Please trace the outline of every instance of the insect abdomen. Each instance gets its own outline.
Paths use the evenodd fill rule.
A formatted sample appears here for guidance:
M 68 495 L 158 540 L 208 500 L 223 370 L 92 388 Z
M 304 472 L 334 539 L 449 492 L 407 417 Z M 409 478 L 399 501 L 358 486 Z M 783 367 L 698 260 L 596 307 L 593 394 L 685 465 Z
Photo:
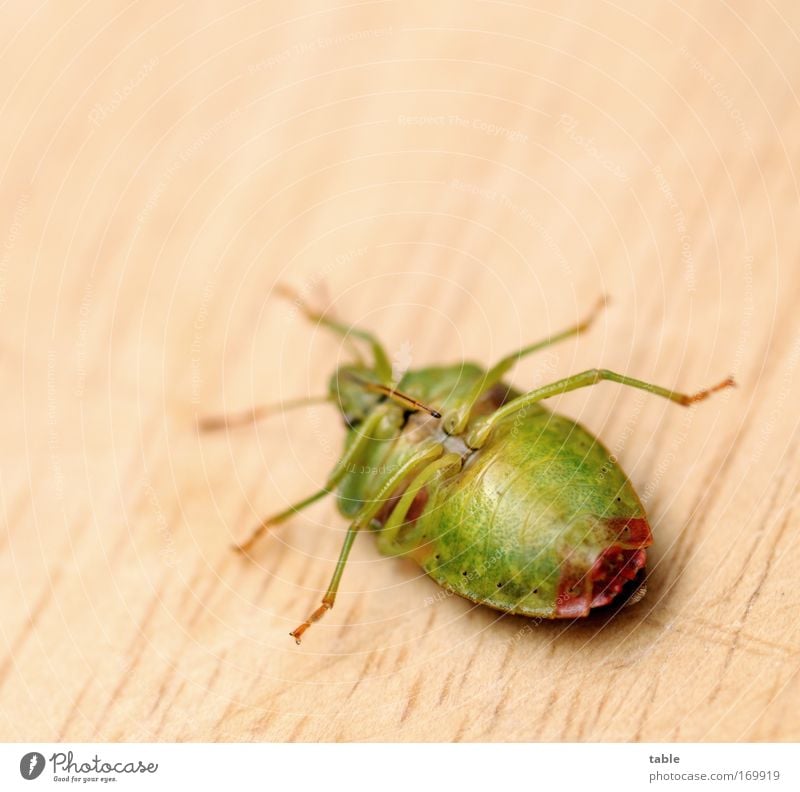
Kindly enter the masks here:
M 403 542 L 417 542 L 410 554 L 434 580 L 466 598 L 508 612 L 548 618 L 583 616 L 592 607 L 612 601 L 625 582 L 644 567 L 644 549 L 652 541 L 642 506 L 626 476 L 602 445 L 578 424 L 540 408 L 522 420 L 500 424 L 489 443 L 469 457 L 462 471 L 430 495 L 427 504 Z

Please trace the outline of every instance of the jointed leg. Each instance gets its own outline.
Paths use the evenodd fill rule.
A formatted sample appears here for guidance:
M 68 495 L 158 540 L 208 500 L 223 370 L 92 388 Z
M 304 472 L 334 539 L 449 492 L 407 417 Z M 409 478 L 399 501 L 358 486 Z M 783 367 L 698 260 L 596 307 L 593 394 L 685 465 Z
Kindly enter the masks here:
M 278 525 L 302 509 L 312 504 L 326 495 L 339 483 L 358 458 L 368 444 L 376 440 L 380 424 L 388 410 L 379 408 L 371 413 L 360 428 L 358 435 L 350 445 L 338 462 L 336 467 L 326 482 L 324 487 L 311 495 L 280 512 L 265 519 L 253 530 L 246 540 L 236 545 L 235 549 L 241 552 L 246 552 L 268 527 Z
M 550 397 L 584 387 L 590 386 L 604 380 L 612 381 L 649 392 L 685 406 L 705 399 L 713 393 L 725 388 L 736 386 L 732 376 L 712 387 L 693 394 L 686 394 L 671 390 L 604 369 L 592 369 L 555 382 L 522 395 L 501 407 L 474 427 L 468 436 L 466 442 L 472 448 L 479 448 L 484 444 L 494 426 L 508 416 L 534 403 Z
M 440 477 L 449 469 L 460 468 L 462 463 L 462 457 L 455 453 L 449 453 L 425 466 L 411 482 L 394 508 L 378 534 L 378 545 L 382 552 L 389 553 L 395 546 L 396 537 L 408 514 L 410 508 L 419 492 L 434 479 Z
M 502 380 L 503 376 L 522 358 L 535 352 L 585 331 L 589 328 L 597 316 L 607 304 L 607 297 L 601 297 L 589 315 L 581 322 L 544 340 L 526 346 L 503 358 L 489 370 L 486 374 L 475 386 L 462 406 L 445 417 L 444 427 L 445 431 L 451 434 L 460 434 L 466 426 L 473 407 L 483 393 Z
M 366 527 L 396 490 L 398 486 L 420 466 L 441 455 L 444 450 L 440 444 L 433 444 L 426 447 L 419 453 L 409 459 L 402 465 L 385 481 L 374 499 L 367 501 L 348 528 L 332 579 L 319 607 L 297 628 L 290 633 L 298 644 L 304 632 L 333 607 L 340 580 L 353 542 L 358 531 Z
M 276 404 L 260 405 L 244 411 L 203 417 L 198 419 L 198 426 L 201 431 L 214 431 L 220 429 L 228 429 L 238 426 L 254 423 L 272 414 L 314 404 L 333 403 L 330 396 L 299 398 Z
M 391 364 L 385 351 L 379 340 L 371 333 L 354 327 L 343 324 L 312 310 L 295 291 L 283 284 L 279 284 L 276 289 L 279 293 L 293 301 L 308 319 L 329 329 L 346 338 L 351 336 L 361 339 L 369 344 L 373 353 L 375 370 L 381 382 L 389 384 L 391 380 L 392 369 Z

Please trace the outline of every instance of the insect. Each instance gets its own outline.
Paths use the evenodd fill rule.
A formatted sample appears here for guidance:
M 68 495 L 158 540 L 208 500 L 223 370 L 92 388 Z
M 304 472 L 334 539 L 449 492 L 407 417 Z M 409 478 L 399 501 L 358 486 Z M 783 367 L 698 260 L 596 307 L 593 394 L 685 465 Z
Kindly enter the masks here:
M 622 468 L 598 440 L 577 423 L 544 407 L 542 400 L 607 380 L 640 389 L 685 406 L 704 400 L 714 392 L 736 385 L 732 377 L 695 394 L 684 394 L 605 369 L 591 369 L 523 393 L 502 381 L 519 359 L 587 330 L 605 303 L 602 299 L 584 321 L 506 356 L 488 369 L 469 362 L 408 370 L 396 384 L 385 348 L 374 335 L 311 309 L 299 296 L 282 286 L 299 310 L 310 320 L 353 342 L 354 360 L 339 367 L 331 377 L 327 396 L 286 403 L 283 408 L 328 401 L 340 410 L 347 428 L 344 452 L 322 489 L 263 521 L 237 549 L 246 554 L 261 535 L 329 493 L 336 492 L 339 510 L 350 522 L 332 578 L 320 604 L 290 635 L 299 643 L 306 630 L 332 608 L 353 543 L 360 531 L 372 530 L 381 553 L 413 559 L 437 584 L 467 599 L 507 613 L 550 619 L 581 617 L 618 599 L 623 591 L 642 584 L 652 533 L 642 504 Z M 263 406 L 242 414 L 208 418 L 200 424 L 206 429 L 229 427 L 265 416 L 271 409 Z M 370 351 L 366 361 L 357 346 Z

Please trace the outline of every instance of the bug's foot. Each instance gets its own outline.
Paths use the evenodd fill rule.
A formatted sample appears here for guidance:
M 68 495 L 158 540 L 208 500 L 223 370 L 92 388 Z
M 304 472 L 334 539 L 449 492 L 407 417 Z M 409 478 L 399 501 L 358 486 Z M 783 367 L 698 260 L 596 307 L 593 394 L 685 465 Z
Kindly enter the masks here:
M 690 395 L 685 396 L 681 402 L 684 406 L 688 406 L 697 402 L 702 401 L 718 391 L 729 388 L 738 386 L 733 376 L 730 376 L 721 382 L 711 387 Z
M 216 431 L 227 427 L 228 423 L 225 417 L 217 415 L 212 415 L 208 416 L 204 416 L 197 419 L 197 423 L 198 429 L 202 432 L 207 432 Z
M 576 326 L 577 332 L 582 333 L 589 329 L 596 319 L 611 302 L 611 298 L 607 295 L 603 293 L 597 301 L 591 312 L 587 315 L 581 323 Z
M 250 534 L 242 542 L 233 544 L 233 549 L 240 554 L 246 554 L 252 546 L 268 529 L 277 525 L 284 521 L 289 516 L 293 513 L 296 507 L 292 507 L 284 512 L 266 518 L 252 530 Z
M 301 625 L 288 634 L 294 638 L 296 644 L 300 645 L 302 636 L 310 626 L 321 618 L 333 606 L 325 600 Z
M 284 404 L 260 405 L 243 410 L 228 413 L 200 416 L 196 419 L 198 428 L 201 432 L 211 432 L 226 429 L 231 429 L 246 425 L 252 425 L 273 413 L 286 409 L 290 409 L 295 403 L 307 401 L 305 399 L 289 401 Z
M 277 410 L 280 407 L 270 408 L 265 406 L 261 406 L 238 412 L 234 412 L 227 414 L 211 415 L 201 416 L 197 418 L 197 425 L 200 432 L 212 432 L 230 429 L 246 425 L 254 424 L 269 414 L 273 409 Z
M 247 553 L 252 546 L 261 536 L 267 529 L 270 525 L 270 521 L 266 520 L 256 527 L 250 535 L 243 541 L 232 545 L 233 550 L 243 555 Z

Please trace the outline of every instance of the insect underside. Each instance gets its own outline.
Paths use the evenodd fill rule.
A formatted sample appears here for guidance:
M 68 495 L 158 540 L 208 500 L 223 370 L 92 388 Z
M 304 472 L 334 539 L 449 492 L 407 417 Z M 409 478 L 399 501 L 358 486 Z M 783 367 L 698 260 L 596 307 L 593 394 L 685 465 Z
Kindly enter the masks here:
M 348 426 L 344 453 L 321 490 L 262 522 L 238 548 L 245 553 L 263 533 L 330 492 L 336 492 L 338 509 L 350 522 L 332 579 L 319 607 L 290 634 L 297 640 L 331 608 L 356 535 L 364 528 L 373 531 L 380 552 L 410 558 L 441 586 L 470 600 L 504 612 L 539 618 L 576 618 L 632 594 L 629 603 L 642 597 L 647 548 L 653 539 L 644 508 L 625 473 L 601 443 L 579 424 L 542 406 L 541 400 L 606 380 L 641 389 L 687 406 L 735 383 L 731 377 L 708 389 L 687 395 L 604 369 L 591 369 L 522 394 L 502 380 L 519 359 L 586 330 L 604 304 L 603 300 L 583 322 L 505 357 L 488 370 L 471 363 L 411 370 L 393 384 L 391 366 L 382 345 L 373 335 L 312 311 L 294 294 L 295 303 L 309 319 L 345 337 L 368 345 L 372 359 L 340 366 L 331 378 L 327 396 L 288 403 L 283 408 L 324 401 L 338 406 Z M 260 408 L 241 415 L 207 419 L 203 428 L 217 428 L 251 421 L 269 413 L 269 408 Z

